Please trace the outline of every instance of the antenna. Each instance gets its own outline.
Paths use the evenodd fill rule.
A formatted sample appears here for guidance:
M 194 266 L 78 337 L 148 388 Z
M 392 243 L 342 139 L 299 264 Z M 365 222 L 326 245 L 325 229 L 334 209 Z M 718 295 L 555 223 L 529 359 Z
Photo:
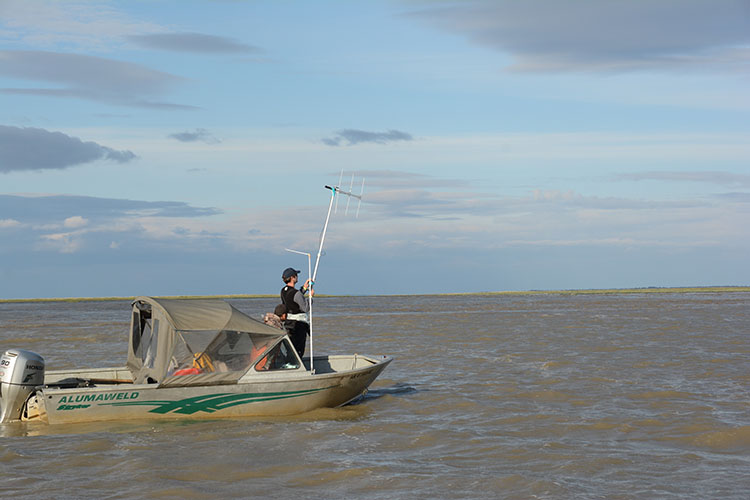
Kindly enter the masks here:
M 338 186 L 333 187 L 326 185 L 325 188 L 331 190 L 331 197 L 328 210 L 323 229 L 314 269 L 312 276 L 312 281 L 314 284 L 316 277 L 321 255 L 332 209 L 337 194 L 348 196 L 347 205 L 347 213 L 348 211 L 349 202 L 352 197 L 358 199 L 358 204 L 356 217 L 358 218 L 360 208 L 364 189 L 364 178 L 362 179 L 361 191 L 359 195 L 352 193 L 350 187 L 350 191 L 344 191 Z M 352 175 L 352 187 L 354 180 L 354 175 Z
M 326 235 L 332 209 L 334 206 L 334 200 L 338 201 L 335 195 L 340 194 L 348 196 L 345 216 L 348 212 L 349 202 L 352 197 L 358 199 L 358 203 L 356 217 L 358 217 L 364 190 L 364 177 L 362 180 L 361 189 L 359 195 L 352 193 L 352 189 L 354 184 L 354 173 L 352 177 L 349 191 L 344 191 L 337 185 L 333 187 L 326 185 L 325 188 L 331 190 L 331 197 L 321 237 L 314 269 L 310 275 L 311 259 L 311 253 L 286 248 L 285 250 L 290 252 L 307 256 L 308 260 L 308 276 L 310 276 L 310 289 L 312 290 L 316 277 Z M 310 373 L 315 374 L 314 364 L 313 347 L 313 328 L 312 301 L 310 299 L 308 309 L 308 318 L 310 330 Z M 339 181 L 340 185 L 343 177 L 343 171 L 342 169 Z
M 342 169 L 340 173 L 340 177 L 337 186 L 340 186 L 342 182 L 344 170 Z M 338 199 L 336 199 L 336 201 L 334 209 L 334 213 L 337 213 L 338 201 Z M 328 186 L 325 187 L 328 188 Z
M 348 198 L 347 196 L 347 204 L 346 206 L 345 215 L 348 215 L 348 211 L 350 203 L 351 197 L 350 195 Z M 354 174 L 352 174 L 350 188 L 349 192 L 351 193 L 353 187 L 354 179 Z

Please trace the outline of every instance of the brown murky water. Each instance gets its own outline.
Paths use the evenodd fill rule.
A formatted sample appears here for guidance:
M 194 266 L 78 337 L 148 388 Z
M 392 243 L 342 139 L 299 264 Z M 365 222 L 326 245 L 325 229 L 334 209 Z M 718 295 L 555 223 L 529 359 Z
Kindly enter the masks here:
M 390 297 L 320 298 L 316 303 L 315 352 L 389 354 L 396 358 L 359 404 L 287 418 L 169 422 L 123 422 L 54 426 L 15 424 L 0 426 L 0 489 L 5 497 L 108 498 L 419 498 L 747 498 L 750 487 L 750 293 L 694 294 Z M 91 302 L 87 303 L 0 304 L 0 349 L 21 346 L 44 355 L 49 369 L 80 366 L 109 366 L 124 363 L 129 309 L 126 302 Z M 274 307 L 274 299 L 234 300 L 236 307 L 255 316 Z

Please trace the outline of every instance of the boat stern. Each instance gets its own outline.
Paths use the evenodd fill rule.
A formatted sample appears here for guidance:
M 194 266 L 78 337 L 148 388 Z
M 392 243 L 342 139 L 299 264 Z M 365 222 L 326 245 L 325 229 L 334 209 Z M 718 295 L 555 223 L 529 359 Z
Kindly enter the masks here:
M 0 423 L 15 421 L 21 420 L 24 407 L 27 401 L 35 391 L 36 387 L 43 384 L 45 367 L 44 359 L 39 355 L 30 351 L 19 349 L 11 349 L 4 352 L 0 360 Z

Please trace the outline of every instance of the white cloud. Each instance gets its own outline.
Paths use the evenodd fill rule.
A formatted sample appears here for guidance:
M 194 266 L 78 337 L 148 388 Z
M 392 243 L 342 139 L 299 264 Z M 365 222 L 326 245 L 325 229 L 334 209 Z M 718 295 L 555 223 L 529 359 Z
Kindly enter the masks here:
M 0 229 L 3 229 L 15 227 L 19 227 L 21 224 L 20 222 L 14 219 L 0 219 Z
M 74 253 L 80 250 L 83 246 L 83 242 L 81 237 L 82 233 L 78 232 L 71 232 L 67 233 L 58 233 L 42 235 L 37 249 L 50 250 L 56 251 L 60 253 Z
M 357 219 L 344 216 L 342 210 L 332 218 L 325 247 L 371 254 L 427 251 L 442 249 L 460 252 L 480 248 L 487 250 L 517 247 L 600 247 L 680 249 L 750 244 L 750 232 L 745 223 L 746 215 L 737 212 L 730 202 L 719 200 L 682 200 L 674 201 L 588 196 L 575 192 L 536 189 L 523 196 L 502 196 L 461 193 L 400 190 L 372 193 Z M 300 207 L 278 210 L 255 210 L 251 213 L 234 212 L 231 217 L 182 219 L 146 218 L 138 220 L 144 237 L 167 244 L 189 241 L 188 248 L 193 251 L 225 245 L 236 250 L 279 251 L 288 248 L 315 252 L 323 222 L 321 210 Z
M 73 216 L 65 219 L 63 223 L 64 227 L 73 229 L 83 227 L 87 225 L 89 221 L 85 218 L 80 216 Z
M 676 252 L 691 248 L 735 248 L 750 244 L 750 230 L 746 223 L 750 207 L 737 202 L 737 197 L 710 197 L 677 199 L 672 201 L 624 196 L 593 196 L 576 190 L 562 189 L 530 188 L 522 195 L 496 193 L 485 189 L 481 182 L 466 182 L 451 188 L 451 179 L 393 171 L 370 171 L 372 179 L 402 179 L 405 187 L 367 191 L 359 218 L 345 217 L 342 209 L 332 217 L 325 248 L 370 255 L 400 255 L 441 250 L 459 253 L 481 248 L 486 251 L 514 248 L 528 249 L 602 247 L 623 249 L 649 248 Z M 18 217 L 15 213 L 35 213 L 36 220 L 62 220 L 58 226 L 28 228 L 38 242 L 36 249 L 64 253 L 81 253 L 114 249 L 123 257 L 152 248 L 178 255 L 198 254 L 217 255 L 227 251 L 283 252 L 285 247 L 314 252 L 317 248 L 325 211 L 324 207 L 284 207 L 271 210 L 234 208 L 230 211 L 194 208 L 188 205 L 164 203 L 150 204 L 128 200 L 109 200 L 80 197 L 17 197 L 0 195 L 0 208 L 18 223 L 34 222 Z
M 216 209 L 199 208 L 177 202 L 145 202 L 136 200 L 110 199 L 80 196 L 40 195 L 36 196 L 0 195 L 0 212 L 12 214 L 13 218 L 3 219 L 0 227 L 17 227 L 23 230 L 20 236 L 7 244 L 23 251 L 33 250 L 66 253 L 93 251 L 97 252 L 105 248 L 115 249 L 133 242 L 152 243 L 159 240 L 159 227 L 170 226 L 172 217 L 182 220 L 220 214 Z M 162 239 L 179 250 L 184 244 L 187 235 L 172 232 Z M 206 239 L 206 232 L 210 230 L 202 227 L 201 239 Z M 168 221 L 164 223 L 155 223 L 151 220 Z M 130 247 L 141 250 L 137 243 Z M 143 224 L 148 224 L 148 229 Z

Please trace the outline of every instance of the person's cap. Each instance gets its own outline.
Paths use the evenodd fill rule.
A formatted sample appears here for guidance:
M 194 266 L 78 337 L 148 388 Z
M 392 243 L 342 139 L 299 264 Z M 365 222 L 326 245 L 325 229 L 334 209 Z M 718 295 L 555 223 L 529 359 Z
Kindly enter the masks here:
M 275 315 L 280 317 L 283 315 L 289 313 L 287 308 L 284 304 L 280 304 L 275 307 L 274 312 Z
M 294 268 L 288 268 L 283 271 L 282 278 L 284 280 L 288 279 L 299 274 L 301 271 L 293 269 Z

